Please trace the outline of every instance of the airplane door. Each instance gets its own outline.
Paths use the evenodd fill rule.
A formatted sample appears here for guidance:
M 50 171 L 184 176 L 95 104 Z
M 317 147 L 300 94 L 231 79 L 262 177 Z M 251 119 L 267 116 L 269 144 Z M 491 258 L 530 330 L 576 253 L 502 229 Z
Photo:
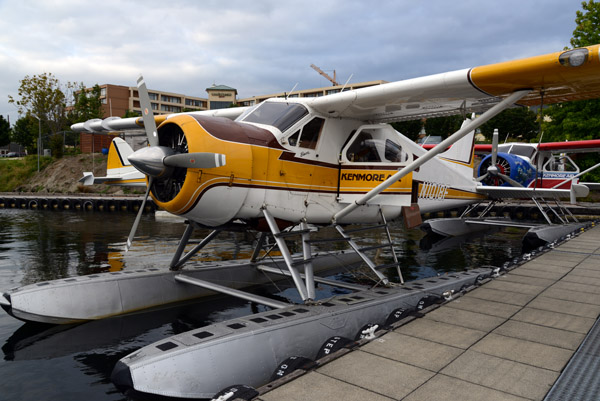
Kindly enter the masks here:
M 287 138 L 289 145 L 295 147 L 295 153 L 293 157 L 290 157 L 290 163 L 286 163 L 284 179 L 290 191 L 301 191 L 304 196 L 312 189 L 315 181 L 316 166 L 316 160 L 318 160 L 317 147 L 324 126 L 325 120 L 319 117 L 315 117 Z
M 396 131 L 388 125 L 362 125 L 343 148 L 340 155 L 339 192 L 338 198 L 341 203 L 350 203 L 357 200 L 366 193 L 385 181 L 400 169 L 413 161 L 413 155 L 402 146 L 402 142 Z M 412 172 L 374 198 L 372 203 L 395 206 L 410 206 L 412 187 Z

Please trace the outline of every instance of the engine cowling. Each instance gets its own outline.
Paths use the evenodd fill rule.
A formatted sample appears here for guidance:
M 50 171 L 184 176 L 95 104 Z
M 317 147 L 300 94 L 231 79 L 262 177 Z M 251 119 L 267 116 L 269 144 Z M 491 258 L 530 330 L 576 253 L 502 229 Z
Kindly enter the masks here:
M 500 152 L 497 154 L 496 165 L 499 173 L 506 175 L 515 181 L 526 187 L 533 181 L 536 175 L 536 169 L 530 162 L 516 155 Z M 491 174 L 481 181 L 484 185 L 501 186 L 511 186 L 511 184 L 504 181 L 501 177 L 492 175 Z M 480 177 L 486 174 L 492 162 L 492 156 L 491 154 L 483 158 L 478 168 L 477 177 Z
M 210 152 L 226 155 L 226 164 L 220 167 L 208 168 L 186 168 L 176 167 L 168 174 L 154 178 L 151 191 L 151 196 L 159 207 L 171 213 L 184 216 L 208 226 L 215 226 L 226 223 L 232 219 L 241 208 L 246 197 L 247 189 L 243 185 L 239 185 L 240 181 L 250 182 L 252 175 L 253 156 L 248 141 L 243 139 L 246 135 L 245 128 L 230 120 L 212 117 L 210 121 L 202 122 L 199 118 L 189 115 L 178 115 L 163 122 L 158 128 L 159 146 L 171 148 L 175 154 L 181 153 Z

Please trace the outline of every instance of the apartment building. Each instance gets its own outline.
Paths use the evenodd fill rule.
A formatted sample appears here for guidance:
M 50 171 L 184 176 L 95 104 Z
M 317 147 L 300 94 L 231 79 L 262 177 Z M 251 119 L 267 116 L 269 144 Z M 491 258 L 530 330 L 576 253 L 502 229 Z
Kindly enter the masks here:
M 100 85 L 100 97 L 105 117 L 114 116 L 121 117 L 125 115 L 127 111 L 139 114 L 141 115 L 141 109 L 137 87 L 131 87 L 109 84 Z M 209 109 L 208 99 L 181 94 L 169 92 L 153 90 L 149 90 L 149 95 L 151 102 L 152 108 L 155 114 L 167 114 L 193 110 L 205 110 Z M 234 91 L 236 89 L 230 88 Z
M 223 85 L 215 85 L 206 89 L 209 98 L 202 98 L 176 93 L 149 89 L 149 96 L 154 114 L 168 114 L 181 112 L 224 108 L 234 104 L 237 94 L 236 89 Z M 128 113 L 142 114 L 138 91 L 137 87 L 131 87 L 109 84 L 100 85 L 100 96 L 104 117 L 116 116 L 121 118 Z M 98 152 L 109 147 L 114 136 L 111 135 L 80 133 L 80 148 L 83 153 Z

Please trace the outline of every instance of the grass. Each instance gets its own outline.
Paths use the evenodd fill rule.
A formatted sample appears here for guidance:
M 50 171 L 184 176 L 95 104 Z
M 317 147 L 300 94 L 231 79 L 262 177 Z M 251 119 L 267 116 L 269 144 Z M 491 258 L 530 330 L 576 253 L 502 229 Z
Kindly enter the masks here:
M 37 156 L 33 155 L 18 159 L 0 159 L 0 192 L 13 192 L 18 187 L 25 182 L 37 172 Z M 52 163 L 53 157 L 40 157 L 40 171 Z

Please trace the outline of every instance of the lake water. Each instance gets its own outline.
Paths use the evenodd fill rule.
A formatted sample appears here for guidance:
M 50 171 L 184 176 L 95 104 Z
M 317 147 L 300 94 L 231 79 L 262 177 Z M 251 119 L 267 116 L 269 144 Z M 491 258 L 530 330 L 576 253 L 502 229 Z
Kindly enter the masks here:
M 244 301 L 221 296 L 151 312 L 69 326 L 39 325 L 18 321 L 0 310 L 0 345 L 2 349 L 0 364 L 0 400 L 87 400 L 127 400 L 112 385 L 109 378 L 114 364 L 122 357 L 145 345 L 171 335 L 216 322 L 264 310 Z M 7 289 L 36 282 L 109 271 L 167 266 L 184 229 L 183 223 L 171 221 L 156 221 L 153 215 L 143 215 L 134 245 L 129 252 L 124 253 L 125 242 L 135 215 L 128 214 L 61 212 L 0 209 L 0 293 Z M 485 235 L 434 242 L 418 229 L 405 229 L 398 223 L 392 227 L 392 235 L 404 278 L 410 280 L 487 265 L 499 266 L 521 253 L 521 239 L 525 230 L 505 229 Z M 203 261 L 250 257 L 254 238 L 250 233 L 222 234 L 194 259 Z M 380 236 L 372 232 L 365 234 L 364 241 L 374 243 L 380 241 Z M 391 261 L 391 254 L 382 251 L 377 257 L 384 263 Z M 294 296 L 284 287 L 274 291 L 280 296 Z M 319 293 L 323 296 L 331 295 L 331 288 L 321 287 Z

